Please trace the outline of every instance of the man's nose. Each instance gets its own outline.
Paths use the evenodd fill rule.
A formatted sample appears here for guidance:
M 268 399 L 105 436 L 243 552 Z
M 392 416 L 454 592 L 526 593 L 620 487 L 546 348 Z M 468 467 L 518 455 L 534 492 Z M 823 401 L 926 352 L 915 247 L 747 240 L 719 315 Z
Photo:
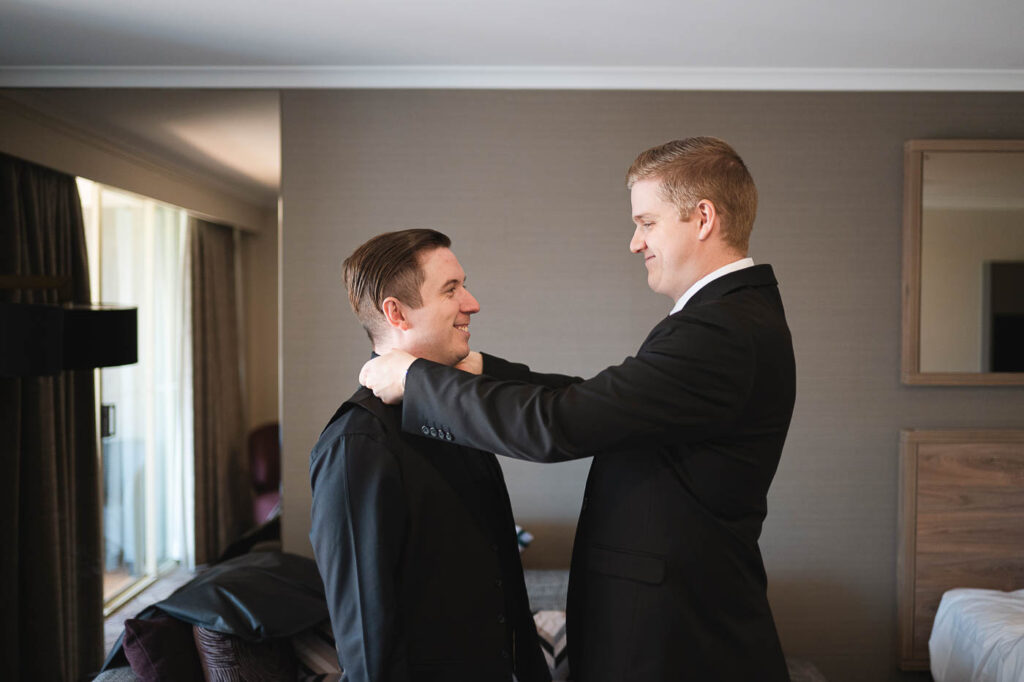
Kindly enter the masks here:
M 467 289 L 465 289 L 461 310 L 469 315 L 480 311 L 480 307 L 478 301 Z
M 646 245 L 644 240 L 640 232 L 640 226 L 637 226 L 630 242 L 629 247 L 632 253 L 639 253 L 645 249 Z

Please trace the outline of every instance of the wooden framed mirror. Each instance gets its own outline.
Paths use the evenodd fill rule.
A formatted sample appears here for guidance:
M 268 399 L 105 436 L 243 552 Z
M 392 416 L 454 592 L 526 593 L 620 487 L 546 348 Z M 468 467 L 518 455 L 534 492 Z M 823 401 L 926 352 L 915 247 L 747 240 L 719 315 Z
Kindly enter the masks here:
M 902 382 L 909 385 L 1024 385 L 1024 140 L 910 140 L 905 145 L 902 299 L 903 307 L 902 354 Z

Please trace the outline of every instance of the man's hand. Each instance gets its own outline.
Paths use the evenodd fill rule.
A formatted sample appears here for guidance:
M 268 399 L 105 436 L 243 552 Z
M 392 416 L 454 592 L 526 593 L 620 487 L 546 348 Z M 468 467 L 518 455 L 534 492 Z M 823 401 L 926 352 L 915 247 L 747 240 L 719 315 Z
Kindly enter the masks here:
M 385 354 L 373 359 L 364 364 L 359 375 L 360 384 L 372 390 L 375 395 L 387 404 L 398 404 L 403 400 L 405 376 L 408 369 L 417 358 L 410 354 L 400 350 L 392 350 Z
M 482 374 L 483 364 L 482 356 L 480 352 L 471 351 L 462 361 L 455 365 L 455 368 L 472 374 L 478 375 Z

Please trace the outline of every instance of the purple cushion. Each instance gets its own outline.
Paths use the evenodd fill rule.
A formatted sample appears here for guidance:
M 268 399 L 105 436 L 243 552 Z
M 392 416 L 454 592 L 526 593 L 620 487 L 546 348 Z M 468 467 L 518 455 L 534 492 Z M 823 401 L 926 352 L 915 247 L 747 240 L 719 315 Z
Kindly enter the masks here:
M 144 682 L 178 681 L 187 682 L 202 682 L 203 676 L 197 651 L 193 639 L 191 625 L 165 614 L 161 614 L 151 619 L 128 619 L 125 623 L 123 649 L 133 672 Z
M 207 682 L 231 682 L 242 680 L 249 682 L 278 682 L 282 680 L 295 680 L 297 676 L 296 659 L 289 640 L 285 638 L 267 639 L 262 641 L 250 642 L 235 636 L 216 632 L 196 625 L 193 629 L 194 641 L 200 657 L 202 669 Z
M 273 491 L 255 495 L 253 501 L 253 521 L 258 525 L 263 523 L 269 519 L 271 513 L 280 502 L 280 491 Z

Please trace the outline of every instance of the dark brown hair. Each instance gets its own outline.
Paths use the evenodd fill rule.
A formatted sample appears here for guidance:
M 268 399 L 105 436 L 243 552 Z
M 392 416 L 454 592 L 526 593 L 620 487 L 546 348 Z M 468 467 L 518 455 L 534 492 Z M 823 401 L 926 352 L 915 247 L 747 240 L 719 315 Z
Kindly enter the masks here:
M 419 290 L 425 278 L 418 258 L 421 252 L 450 247 L 451 241 L 449 237 L 437 231 L 429 229 L 408 229 L 378 235 L 358 247 L 343 263 L 343 277 L 351 306 L 371 340 L 374 344 L 384 329 L 385 320 L 381 309 L 383 301 L 390 296 L 413 308 L 423 305 Z
M 688 219 L 701 199 L 711 200 L 721 218 L 722 238 L 727 244 L 746 253 L 757 210 L 757 191 L 753 180 L 743 161 L 731 146 L 719 139 L 711 137 L 692 137 L 669 142 L 641 153 L 631 165 L 626 178 L 627 187 L 631 189 L 638 180 L 660 179 L 663 198 L 676 206 L 682 219 Z

